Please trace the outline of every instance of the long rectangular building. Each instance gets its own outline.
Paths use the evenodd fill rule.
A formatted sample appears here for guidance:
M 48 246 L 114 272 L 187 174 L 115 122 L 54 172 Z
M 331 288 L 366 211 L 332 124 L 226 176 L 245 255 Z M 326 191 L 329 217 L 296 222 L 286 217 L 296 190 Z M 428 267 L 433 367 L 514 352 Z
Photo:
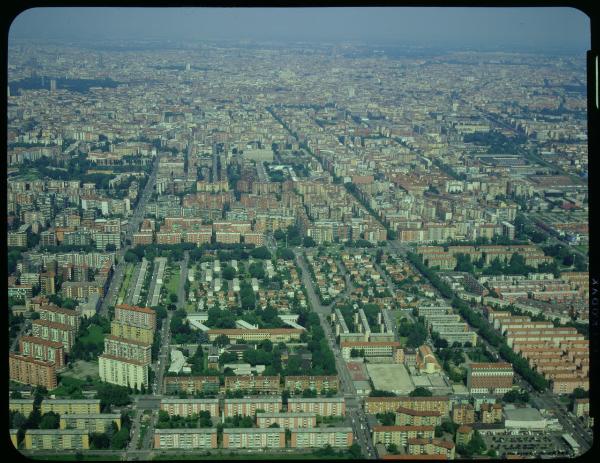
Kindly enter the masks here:
M 25 449 L 30 450 L 89 450 L 89 440 L 88 431 L 77 429 L 29 429 L 25 433 Z
M 329 398 L 325 397 L 309 398 L 294 398 L 290 397 L 288 400 L 288 412 L 301 413 L 314 413 L 321 416 L 345 416 L 346 412 L 345 397 L 333 397 Z
M 167 412 L 171 416 L 175 415 L 180 416 L 190 416 L 194 414 L 198 414 L 203 411 L 208 411 L 212 417 L 219 416 L 219 399 L 216 398 L 212 399 L 191 399 L 169 398 L 162 398 L 160 404 L 160 410 Z
M 497 363 L 472 363 L 468 366 L 467 381 L 467 387 L 470 393 L 475 394 L 485 393 L 498 394 L 503 394 L 511 390 L 513 384 L 514 372 L 511 364 L 506 362 L 499 362 Z
M 25 356 L 13 353 L 9 353 L 9 376 L 10 380 L 20 383 L 27 384 L 34 386 L 43 386 L 50 390 L 57 387 L 57 378 L 55 365 L 54 363 Z
M 273 413 L 263 412 L 259 412 L 256 414 L 257 426 L 260 428 L 268 428 L 276 422 L 279 426 L 279 427 L 288 429 L 293 428 L 312 428 L 316 427 L 316 413 L 289 413 L 277 412 Z
M 163 382 L 166 394 L 184 392 L 188 394 L 194 394 L 197 392 L 218 392 L 220 383 L 218 376 L 170 376 L 164 375 Z
M 40 315 L 40 319 L 67 325 L 72 327 L 76 333 L 79 329 L 81 317 L 79 311 L 62 308 L 51 304 L 47 305 L 41 305 L 37 311 Z
M 279 375 L 270 376 L 256 375 L 258 376 L 250 375 L 238 375 L 234 376 L 225 376 L 225 391 L 232 391 L 239 390 L 252 391 L 258 393 L 266 393 L 277 394 L 281 392 L 280 379 Z
M 53 412 L 61 415 L 68 414 L 91 415 L 100 413 L 100 406 L 101 402 L 100 399 L 44 399 L 41 404 L 41 413 L 42 415 L 49 412 Z
M 369 414 L 373 414 L 390 412 L 394 412 L 400 407 L 402 407 L 418 411 L 436 411 L 446 416 L 449 414 L 450 406 L 449 396 L 414 397 L 402 396 L 404 397 L 366 397 L 364 401 L 365 412 Z
M 174 429 L 155 429 L 154 434 L 154 449 L 217 449 L 217 428 L 193 428 L 189 429 L 185 428 L 178 428 Z
M 222 444 L 223 448 L 247 448 L 251 449 L 274 448 L 276 449 L 285 448 L 285 430 L 281 428 L 226 428 L 223 431 L 223 439 Z
M 211 329 L 206 332 L 210 342 L 214 341 L 218 336 L 223 335 L 227 336 L 231 340 L 238 340 L 259 342 L 267 339 L 274 343 L 282 342 L 286 342 L 299 339 L 304 330 L 293 328 L 272 328 L 270 329 L 254 329 L 250 330 L 244 329 Z
M 14 399 L 10 398 L 9 401 L 9 410 L 15 412 L 20 412 L 23 416 L 28 417 L 31 412 L 33 411 L 34 399 Z
M 91 433 L 103 433 L 107 431 L 114 422 L 119 430 L 121 427 L 121 418 L 120 414 L 115 414 L 107 413 L 103 414 L 99 413 L 100 414 L 61 414 L 59 423 L 60 429 L 78 429 L 85 430 Z
M 282 408 L 282 397 L 245 397 L 247 398 L 233 399 L 234 398 L 224 400 L 223 412 L 225 417 L 232 417 L 236 415 L 245 416 L 254 416 L 259 409 L 265 412 L 279 412 Z
M 142 327 L 138 327 L 124 323 L 114 319 L 111 323 L 111 335 L 121 338 L 124 338 L 148 344 L 152 344 L 154 337 L 154 330 L 152 329 Z
M 339 390 L 339 380 L 338 376 L 287 376 L 285 379 L 285 389 L 288 389 L 293 394 L 297 391 L 302 391 L 308 389 L 315 390 L 319 393 L 330 390 Z
M 329 445 L 334 448 L 346 448 L 351 446 L 353 442 L 353 432 L 351 427 L 333 427 L 329 428 L 300 428 L 290 429 L 290 448 L 321 448 Z

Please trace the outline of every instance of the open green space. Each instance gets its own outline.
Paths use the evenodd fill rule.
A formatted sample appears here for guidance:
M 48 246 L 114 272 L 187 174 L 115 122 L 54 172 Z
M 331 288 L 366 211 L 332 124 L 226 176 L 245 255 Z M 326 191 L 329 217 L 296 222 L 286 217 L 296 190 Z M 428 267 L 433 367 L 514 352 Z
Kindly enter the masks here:
M 128 263 L 125 272 L 123 281 L 118 296 L 121 301 L 123 301 L 125 297 L 126 293 L 131 281 L 134 270 L 135 267 L 133 263 Z
M 99 343 L 104 341 L 104 334 L 101 327 L 97 325 L 93 324 L 89 326 L 86 335 L 81 337 L 81 341 L 85 343 Z
M 89 376 L 95 379 L 99 379 L 98 368 L 98 360 L 89 361 L 78 360 L 72 363 L 72 368 L 67 370 L 62 374 L 64 377 L 68 377 L 81 380 L 85 380 Z
M 170 269 L 170 275 L 165 285 L 169 295 L 170 293 L 177 294 L 178 289 L 180 277 L 179 268 L 174 267 Z
M 582 253 L 587 254 L 589 254 L 589 246 L 587 245 L 575 245 L 577 246 L 572 246 L 576 249 Z

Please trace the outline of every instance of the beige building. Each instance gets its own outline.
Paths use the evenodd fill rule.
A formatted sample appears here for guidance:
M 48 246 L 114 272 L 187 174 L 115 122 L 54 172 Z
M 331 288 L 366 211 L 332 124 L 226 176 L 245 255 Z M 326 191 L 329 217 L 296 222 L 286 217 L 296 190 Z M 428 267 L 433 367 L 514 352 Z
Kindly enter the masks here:
M 198 414 L 202 411 L 208 411 L 212 417 L 219 417 L 219 399 L 190 399 L 168 398 L 162 398 L 160 405 L 160 410 L 167 412 L 171 416 L 175 415 L 182 416 L 190 416 L 194 414 Z
M 285 448 L 285 430 L 282 428 L 224 428 L 223 435 L 222 448 L 247 448 L 252 449 L 275 448 Z
M 101 380 L 113 384 L 134 388 L 141 390 L 142 386 L 148 387 L 148 364 L 134 360 L 129 360 L 107 354 L 103 354 L 99 356 L 99 371 Z
M 217 448 L 217 428 L 189 429 L 182 429 L 155 429 L 154 434 L 154 448 L 159 449 L 213 449 Z
M 25 449 L 30 450 L 36 450 L 40 449 L 49 450 L 89 450 L 89 440 L 88 431 L 77 429 L 44 429 L 26 430 L 24 439 L 25 445 Z
M 314 398 L 288 398 L 288 412 L 301 413 L 314 413 L 321 416 L 345 416 L 346 410 L 345 399 L 342 397 L 333 397 L 329 398 L 325 397 L 318 397 Z
M 279 426 L 279 427 L 288 429 L 293 428 L 312 428 L 316 427 L 316 414 L 312 413 L 287 413 L 277 412 L 273 413 L 261 412 L 256 413 L 257 426 L 260 428 L 268 428 L 276 422 Z
M 258 410 L 272 413 L 281 411 L 282 407 L 282 397 L 265 397 L 247 397 L 247 398 L 237 399 L 225 399 L 223 411 L 225 417 L 231 417 L 236 415 L 247 416 L 254 416 Z
M 109 414 L 111 413 L 99 414 L 65 414 L 60 416 L 60 429 L 77 429 L 86 430 L 91 433 L 103 433 L 107 431 L 113 422 L 116 424 L 119 430 L 121 427 L 121 418 L 120 414 Z
M 34 399 L 9 399 L 9 410 L 15 412 L 19 412 L 27 418 L 33 409 L 33 405 Z
M 423 438 L 427 439 L 434 438 L 434 434 L 435 426 L 374 426 L 372 435 L 373 443 L 376 444 L 395 444 L 398 446 L 406 446 L 409 438 Z
M 304 428 L 290 429 L 290 447 L 295 448 L 321 448 L 329 445 L 334 448 L 346 448 L 351 446 L 353 442 L 353 435 L 352 428 L 348 427 L 333 427 L 329 428 L 318 428 L 308 429 Z
M 44 399 L 41 404 L 41 413 L 42 415 L 49 412 L 53 412 L 60 415 L 67 414 L 100 414 L 100 399 Z

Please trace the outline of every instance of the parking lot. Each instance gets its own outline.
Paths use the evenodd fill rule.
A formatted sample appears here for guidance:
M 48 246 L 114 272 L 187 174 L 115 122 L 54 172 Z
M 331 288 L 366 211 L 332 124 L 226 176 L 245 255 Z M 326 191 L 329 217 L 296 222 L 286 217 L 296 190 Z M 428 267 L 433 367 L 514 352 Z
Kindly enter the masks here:
M 503 456 L 507 454 L 513 454 L 530 457 L 538 457 L 542 455 L 562 456 L 567 457 L 572 455 L 571 450 L 561 437 L 560 433 L 549 433 L 533 432 L 531 434 L 525 433 L 517 435 L 504 434 L 496 435 L 486 435 L 484 439 L 488 449 L 495 449 L 499 456 Z

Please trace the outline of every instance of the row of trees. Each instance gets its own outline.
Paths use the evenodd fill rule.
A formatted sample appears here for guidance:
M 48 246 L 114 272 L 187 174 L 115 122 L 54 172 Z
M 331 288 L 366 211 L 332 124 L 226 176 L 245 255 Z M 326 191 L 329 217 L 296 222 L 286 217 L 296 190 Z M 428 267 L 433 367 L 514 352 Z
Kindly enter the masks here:
M 212 422 L 210 412 L 206 411 L 202 411 L 197 414 L 193 414 L 190 416 L 183 416 L 175 415 L 171 416 L 165 411 L 161 410 L 159 411 L 158 420 L 156 426 L 157 429 L 179 428 L 203 428 L 212 427 Z

